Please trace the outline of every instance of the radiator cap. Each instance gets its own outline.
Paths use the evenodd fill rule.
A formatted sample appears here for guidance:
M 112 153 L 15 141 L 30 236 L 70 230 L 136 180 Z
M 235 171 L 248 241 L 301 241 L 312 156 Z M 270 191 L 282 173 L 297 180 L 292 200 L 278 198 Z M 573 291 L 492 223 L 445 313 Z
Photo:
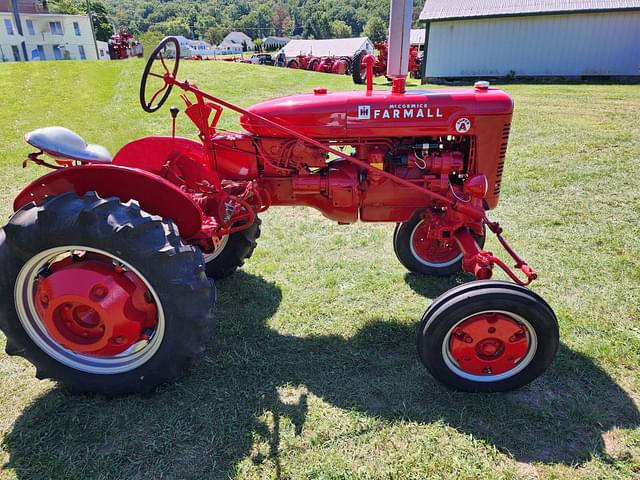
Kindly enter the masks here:
M 478 81 L 474 83 L 474 88 L 477 90 L 488 90 L 490 86 L 490 82 L 488 81 Z

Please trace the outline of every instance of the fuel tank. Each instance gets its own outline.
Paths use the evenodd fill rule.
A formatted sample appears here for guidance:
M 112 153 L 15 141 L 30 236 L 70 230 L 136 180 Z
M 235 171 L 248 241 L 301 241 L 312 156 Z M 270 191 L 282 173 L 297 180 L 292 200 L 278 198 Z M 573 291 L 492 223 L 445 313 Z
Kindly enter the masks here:
M 387 91 L 360 91 L 328 93 L 326 89 L 318 88 L 311 94 L 303 94 L 272 99 L 252 106 L 248 110 L 315 139 L 329 139 L 355 137 L 423 136 L 446 135 L 476 135 L 477 118 L 489 116 L 511 117 L 514 102 L 500 89 L 484 88 L 436 90 L 411 90 L 400 94 Z M 240 121 L 242 127 L 252 134 L 271 137 L 287 136 L 282 132 L 244 114 Z

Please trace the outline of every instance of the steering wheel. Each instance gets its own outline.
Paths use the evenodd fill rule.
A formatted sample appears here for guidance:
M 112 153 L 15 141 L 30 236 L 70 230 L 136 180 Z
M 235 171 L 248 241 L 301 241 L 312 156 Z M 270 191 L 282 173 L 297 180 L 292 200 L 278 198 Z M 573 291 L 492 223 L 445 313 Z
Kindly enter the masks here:
M 175 78 L 178 71 L 180 59 L 180 46 L 178 40 L 174 37 L 165 37 L 153 51 L 149 57 L 142 76 L 140 87 L 140 102 L 144 111 L 152 113 L 158 110 L 166 101 L 174 85 L 168 82 L 166 78 L 169 75 Z M 146 93 L 147 87 L 151 87 L 150 89 L 154 91 L 148 102 Z M 157 84 L 158 88 L 151 86 L 153 83 Z

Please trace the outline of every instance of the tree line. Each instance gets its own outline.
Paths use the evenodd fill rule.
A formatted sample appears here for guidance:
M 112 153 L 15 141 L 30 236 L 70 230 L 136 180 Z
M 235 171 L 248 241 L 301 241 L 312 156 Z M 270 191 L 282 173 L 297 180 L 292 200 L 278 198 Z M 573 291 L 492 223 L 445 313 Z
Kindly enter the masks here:
M 112 26 L 116 30 L 125 29 L 138 36 L 161 38 L 167 35 L 182 35 L 189 38 L 201 39 L 216 45 L 231 31 L 241 31 L 255 39 L 270 36 L 293 36 L 318 39 L 366 36 L 375 41 L 383 41 L 386 37 L 388 25 L 389 0 L 172 0 L 89 0 L 95 19 L 96 12 L 100 12 L 100 25 L 108 18 L 107 26 Z M 50 0 L 50 10 L 62 13 L 78 13 L 86 8 L 86 0 Z M 418 16 L 425 0 L 414 0 L 414 21 Z M 100 28 L 101 36 L 110 32 L 109 28 Z

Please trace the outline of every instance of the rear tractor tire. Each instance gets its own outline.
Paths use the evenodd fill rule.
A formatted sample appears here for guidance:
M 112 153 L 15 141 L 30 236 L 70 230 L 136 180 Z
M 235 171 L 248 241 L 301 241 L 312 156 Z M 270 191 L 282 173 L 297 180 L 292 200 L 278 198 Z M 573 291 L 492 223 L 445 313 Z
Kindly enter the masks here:
M 552 362 L 559 345 L 559 330 L 556 316 L 548 304 L 535 293 L 523 287 L 511 283 L 498 281 L 474 281 L 451 289 L 436 299 L 425 313 L 417 331 L 417 346 L 420 359 L 429 372 L 438 380 L 454 390 L 473 392 L 502 392 L 512 390 L 528 384 L 544 372 Z
M 35 366 L 37 379 L 50 378 L 62 383 L 73 391 L 98 393 L 110 396 L 149 392 L 160 384 L 176 380 L 191 362 L 202 353 L 213 332 L 215 293 L 213 282 L 206 277 L 201 250 L 182 242 L 175 223 L 145 213 L 134 200 L 123 204 L 116 198 L 103 199 L 91 191 L 84 196 L 68 193 L 47 198 L 41 205 L 31 203 L 18 210 L 0 232 L 0 327 L 7 337 L 7 354 L 22 356 Z
M 367 54 L 367 50 L 361 50 L 355 54 L 351 63 L 351 72 L 352 78 L 355 84 L 366 84 L 366 69 L 363 63 L 363 59 Z
M 229 276 L 235 272 L 238 268 L 243 266 L 246 259 L 251 257 L 257 245 L 257 240 L 260 236 L 261 232 L 260 228 L 261 220 L 256 216 L 253 224 L 246 229 L 225 236 L 221 238 L 215 250 L 211 253 L 204 255 L 206 266 L 206 272 L 209 277 L 216 279 L 221 279 Z
M 430 222 L 428 218 L 423 220 L 421 213 L 417 213 L 407 222 L 396 225 L 393 237 L 394 250 L 398 259 L 409 271 L 419 274 L 435 276 L 447 276 L 462 273 L 462 264 L 463 254 L 453 238 L 448 245 L 436 240 L 430 240 L 426 238 Z M 480 248 L 484 246 L 485 236 L 473 235 Z

